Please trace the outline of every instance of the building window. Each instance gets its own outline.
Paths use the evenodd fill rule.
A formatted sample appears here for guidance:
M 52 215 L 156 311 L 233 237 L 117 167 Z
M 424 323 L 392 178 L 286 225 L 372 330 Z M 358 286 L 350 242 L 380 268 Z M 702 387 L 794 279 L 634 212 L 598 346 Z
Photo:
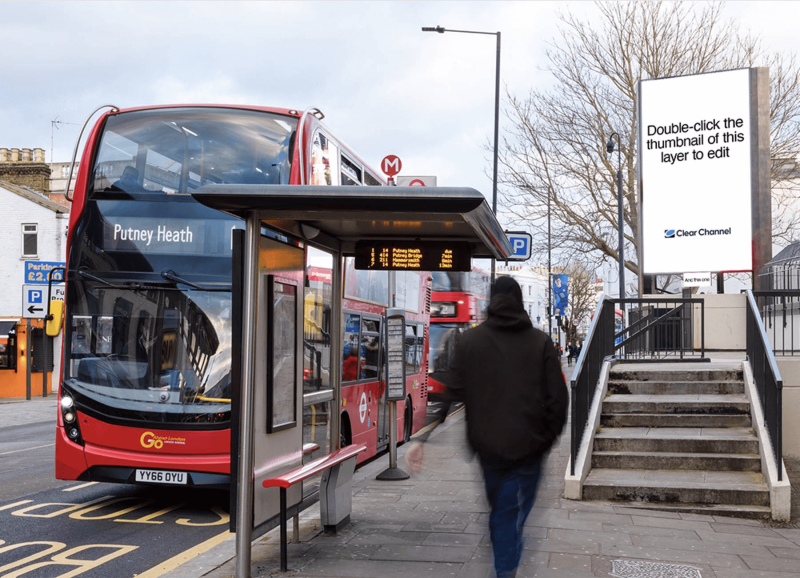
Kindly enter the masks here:
M 22 224 L 22 258 L 34 258 L 38 257 L 38 224 Z

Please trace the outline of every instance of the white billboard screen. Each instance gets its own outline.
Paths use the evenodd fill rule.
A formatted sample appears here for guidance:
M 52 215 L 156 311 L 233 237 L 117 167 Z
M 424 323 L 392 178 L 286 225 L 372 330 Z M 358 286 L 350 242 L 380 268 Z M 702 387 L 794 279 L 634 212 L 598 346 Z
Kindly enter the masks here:
M 645 274 L 709 271 L 748 271 L 752 269 L 750 86 L 750 70 L 742 69 L 729 71 L 642 81 L 640 85 L 640 118 L 639 139 L 643 256 L 643 270 Z

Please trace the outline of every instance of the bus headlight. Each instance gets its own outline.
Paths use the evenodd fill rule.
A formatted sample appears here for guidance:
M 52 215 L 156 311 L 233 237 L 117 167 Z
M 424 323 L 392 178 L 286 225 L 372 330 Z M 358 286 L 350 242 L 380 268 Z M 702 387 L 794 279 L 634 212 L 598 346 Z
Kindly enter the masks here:
M 74 405 L 74 401 L 72 397 L 69 395 L 63 395 L 61 399 L 61 407 L 65 410 L 69 409 Z
M 63 417 L 64 417 L 64 421 L 68 423 L 71 423 L 75 421 L 76 417 L 74 413 L 70 411 L 71 412 L 66 412 Z
M 73 427 L 68 430 L 67 434 L 69 438 L 75 440 L 79 437 L 80 433 L 78 429 L 75 427 Z

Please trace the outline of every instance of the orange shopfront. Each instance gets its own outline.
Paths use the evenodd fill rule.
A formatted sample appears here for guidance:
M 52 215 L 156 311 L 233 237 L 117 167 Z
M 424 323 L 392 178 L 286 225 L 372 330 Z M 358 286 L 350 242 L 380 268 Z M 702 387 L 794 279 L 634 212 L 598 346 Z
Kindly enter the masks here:
M 0 322 L 0 398 L 7 399 L 14 398 L 39 397 L 43 395 L 44 386 L 42 372 L 44 358 L 43 351 L 47 352 L 47 375 L 45 380 L 48 395 L 52 393 L 52 373 L 56 356 L 61 354 L 53 348 L 54 339 L 48 336 L 45 350 L 43 346 L 43 320 L 31 320 L 29 333 L 26 319 L 12 318 L 2 318 Z M 29 357 L 32 362 L 29 374 L 28 367 Z M 28 342 L 30 336 L 33 342 Z

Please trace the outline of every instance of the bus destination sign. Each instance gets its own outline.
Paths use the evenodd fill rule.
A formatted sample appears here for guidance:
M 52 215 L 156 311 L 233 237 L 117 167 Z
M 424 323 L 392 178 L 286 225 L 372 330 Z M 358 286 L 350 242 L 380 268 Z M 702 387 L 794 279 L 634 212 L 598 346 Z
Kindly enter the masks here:
M 357 241 L 355 247 L 355 269 L 360 270 L 407 270 L 430 271 L 468 271 L 472 270 L 471 261 L 471 248 L 469 242 L 457 241 Z

